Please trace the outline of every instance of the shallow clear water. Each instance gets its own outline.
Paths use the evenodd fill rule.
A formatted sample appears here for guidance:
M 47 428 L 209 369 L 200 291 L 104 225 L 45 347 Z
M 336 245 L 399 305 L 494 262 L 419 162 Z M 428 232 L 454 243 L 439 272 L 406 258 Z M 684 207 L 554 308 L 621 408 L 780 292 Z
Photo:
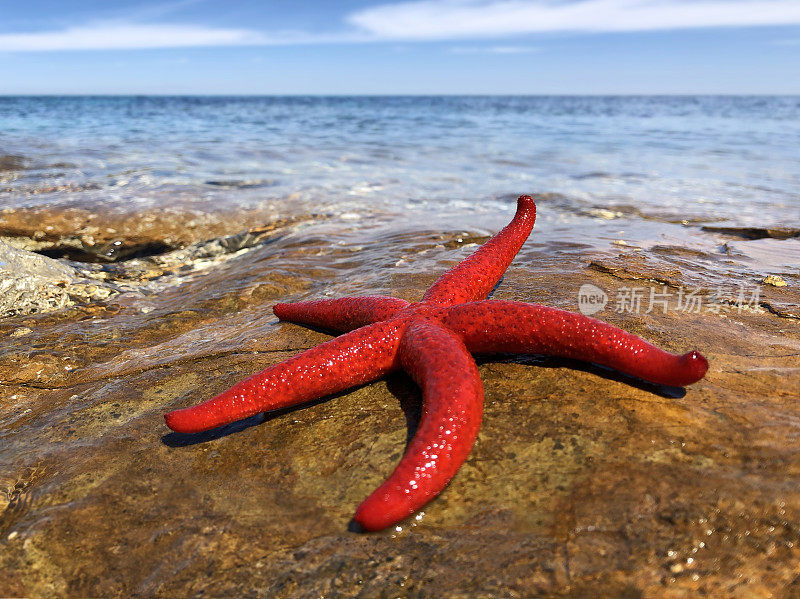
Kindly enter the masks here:
M 399 252 L 382 231 L 432 232 L 459 230 L 490 234 L 504 225 L 513 209 L 513 198 L 522 193 L 541 194 L 533 242 L 558 253 L 579 252 L 588 262 L 598 255 L 642 250 L 665 268 L 678 268 L 692 283 L 715 287 L 735 279 L 756 282 L 768 274 L 795 275 L 800 255 L 800 97 L 6 97 L 0 98 L 0 154 L 18 167 L 0 171 L 0 209 L 82 206 L 101 216 L 104 211 L 134 213 L 179 206 L 213 220 L 218 213 L 267 209 L 272 216 L 325 215 L 330 243 L 384 244 L 387 255 Z M 743 240 L 736 227 L 783 228 L 786 239 Z M 682 248 L 690 248 L 699 258 L 681 257 Z
M 246 205 L 299 193 L 331 205 L 435 208 L 466 209 L 502 196 L 527 192 L 555 192 L 596 204 L 612 203 L 693 220 L 725 220 L 736 225 L 764 226 L 800 220 L 800 97 L 5 97 L 0 99 L 0 153 L 22 155 L 31 168 L 6 183 L 1 202 L 7 206 L 70 201 L 108 202 L 166 202 L 177 191 L 231 205 Z M 32 187 L 71 183 L 71 195 L 30 194 Z

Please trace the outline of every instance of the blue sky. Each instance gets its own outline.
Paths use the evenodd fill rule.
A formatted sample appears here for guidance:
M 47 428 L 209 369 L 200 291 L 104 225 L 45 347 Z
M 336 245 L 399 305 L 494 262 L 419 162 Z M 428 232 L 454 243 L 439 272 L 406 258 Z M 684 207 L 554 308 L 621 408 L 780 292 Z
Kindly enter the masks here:
M 0 0 L 0 93 L 377 94 L 473 94 L 800 93 L 800 0 L 422 0 L 418 1 L 366 0 L 323 1 L 319 0 L 179 0 L 160 2 L 89 0 Z

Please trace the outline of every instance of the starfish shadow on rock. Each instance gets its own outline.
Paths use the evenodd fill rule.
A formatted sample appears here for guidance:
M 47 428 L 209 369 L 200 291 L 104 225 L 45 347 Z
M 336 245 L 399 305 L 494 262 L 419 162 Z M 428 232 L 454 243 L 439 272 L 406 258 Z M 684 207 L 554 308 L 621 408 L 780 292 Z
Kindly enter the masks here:
M 422 397 L 412 378 L 404 373 L 393 373 L 386 377 L 386 382 L 387 390 L 397 399 L 406 421 L 406 428 L 407 432 L 405 445 L 403 453 L 407 450 L 417 432 L 423 413 L 423 406 Z
M 367 386 L 366 382 L 365 384 L 352 387 L 345 391 L 329 394 L 315 399 L 266 412 L 261 412 L 251 416 L 215 427 L 195 432 L 178 432 L 174 431 L 161 436 L 161 442 L 168 447 L 183 447 L 195 445 L 217 440 L 272 421 L 285 415 L 324 403 L 346 395 L 360 388 Z M 401 400 L 401 408 L 406 411 Z M 409 409 L 413 410 L 413 406 Z
M 162 436 L 161 440 L 163 444 L 169 447 L 185 447 L 195 445 L 220 439 L 232 434 L 238 433 L 252 427 L 256 426 L 285 412 L 290 411 L 290 409 L 280 410 L 269 414 L 260 413 L 247 418 L 211 429 L 195 433 L 170 432 Z
M 417 303 L 379 295 L 275 304 L 273 311 L 280 319 L 344 333 L 256 374 L 200 405 L 171 412 L 165 416 L 167 426 L 178 433 L 198 433 L 261 413 L 299 405 L 362 385 L 403 369 L 422 389 L 423 409 L 417 430 L 395 470 L 357 509 L 352 520 L 359 530 L 375 531 L 387 528 L 416 512 L 443 490 L 469 455 L 482 421 L 484 392 L 473 354 L 535 354 L 589 362 L 659 385 L 679 387 L 699 381 L 707 372 L 708 362 L 696 350 L 679 356 L 662 350 L 630 333 L 586 316 L 536 304 L 499 300 L 486 300 L 530 234 L 537 212 L 531 196 L 520 196 L 512 222 L 463 261 L 440 277 Z
M 525 365 L 533 365 L 541 368 L 556 369 L 566 369 L 585 372 L 612 381 L 619 382 L 638 389 L 664 398 L 675 399 L 683 398 L 686 394 L 686 388 L 682 386 L 675 386 L 655 383 L 597 364 L 576 359 L 539 355 L 510 354 L 506 356 L 482 356 L 476 357 L 476 363 L 480 365 L 496 363 L 515 363 Z

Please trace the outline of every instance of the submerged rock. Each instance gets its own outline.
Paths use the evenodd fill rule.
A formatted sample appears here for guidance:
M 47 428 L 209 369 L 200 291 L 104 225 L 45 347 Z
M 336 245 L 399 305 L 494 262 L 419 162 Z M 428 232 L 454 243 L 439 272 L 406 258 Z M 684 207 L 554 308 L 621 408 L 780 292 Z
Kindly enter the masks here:
M 158 256 L 198 243 L 230 236 L 231 232 L 249 230 L 254 222 L 268 223 L 268 227 L 276 223 L 296 222 L 313 218 L 307 213 L 300 213 L 289 218 L 280 218 L 270 209 L 241 210 L 218 214 L 200 211 L 181 206 L 139 212 L 116 209 L 104 214 L 82 207 L 50 207 L 10 208 L 0 211 L 0 238 L 19 248 L 39 253 L 52 258 L 65 258 L 76 262 L 106 264 L 123 262 L 134 259 Z
M 26 162 L 23 156 L 15 155 L 0 154 L 0 171 L 10 171 L 23 170 L 26 166 Z
M 765 239 L 769 238 L 774 239 L 788 239 L 800 236 L 800 229 L 788 227 L 734 227 L 712 226 L 703 226 L 702 230 L 708 232 L 716 233 L 750 240 Z

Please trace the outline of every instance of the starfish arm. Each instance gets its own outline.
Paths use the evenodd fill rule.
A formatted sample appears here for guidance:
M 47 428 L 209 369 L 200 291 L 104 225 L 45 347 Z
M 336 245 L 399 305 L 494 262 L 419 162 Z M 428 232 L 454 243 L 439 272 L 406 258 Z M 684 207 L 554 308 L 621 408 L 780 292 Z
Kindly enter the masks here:
M 613 326 L 583 315 L 539 305 L 497 300 L 490 300 L 450 307 L 442 317 L 443 323 L 461 336 L 469 350 L 476 353 L 528 353 L 549 355 L 590 361 L 656 383 L 675 386 L 684 386 L 700 380 L 708 369 L 708 361 L 696 351 L 678 355 L 664 351 L 636 336 Z
M 344 390 L 379 378 L 398 367 L 397 353 L 405 322 L 398 320 L 378 323 L 352 331 L 301 353 L 285 361 L 263 370 L 204 403 L 188 408 L 176 410 L 165 415 L 167 426 L 176 432 L 193 433 L 210 429 L 263 412 L 290 406 Z
M 337 299 L 304 301 L 291 303 L 278 303 L 273 308 L 273 312 L 279 319 L 297 323 L 321 327 L 330 330 L 343 332 L 353 330 L 369 324 L 390 318 L 400 310 L 409 305 L 407 301 L 397 298 L 382 296 L 364 296 L 362 297 L 349 297 Z
M 534 200 L 529 196 L 521 196 L 518 200 L 517 212 L 511 223 L 483 245 L 474 253 L 439 278 L 428 290 L 422 300 L 445 306 L 485 299 L 499 281 L 529 235 L 535 222 L 536 210 Z
M 429 321 L 418 320 L 411 323 L 401 340 L 399 354 L 402 367 L 412 376 L 423 390 L 423 412 L 418 429 L 403 458 L 389 478 L 359 505 L 353 520 L 366 530 L 380 530 L 397 523 L 421 508 L 444 488 L 467 458 L 477 435 L 482 418 L 483 400 L 483 387 L 474 361 L 464 345 L 453 333 Z

